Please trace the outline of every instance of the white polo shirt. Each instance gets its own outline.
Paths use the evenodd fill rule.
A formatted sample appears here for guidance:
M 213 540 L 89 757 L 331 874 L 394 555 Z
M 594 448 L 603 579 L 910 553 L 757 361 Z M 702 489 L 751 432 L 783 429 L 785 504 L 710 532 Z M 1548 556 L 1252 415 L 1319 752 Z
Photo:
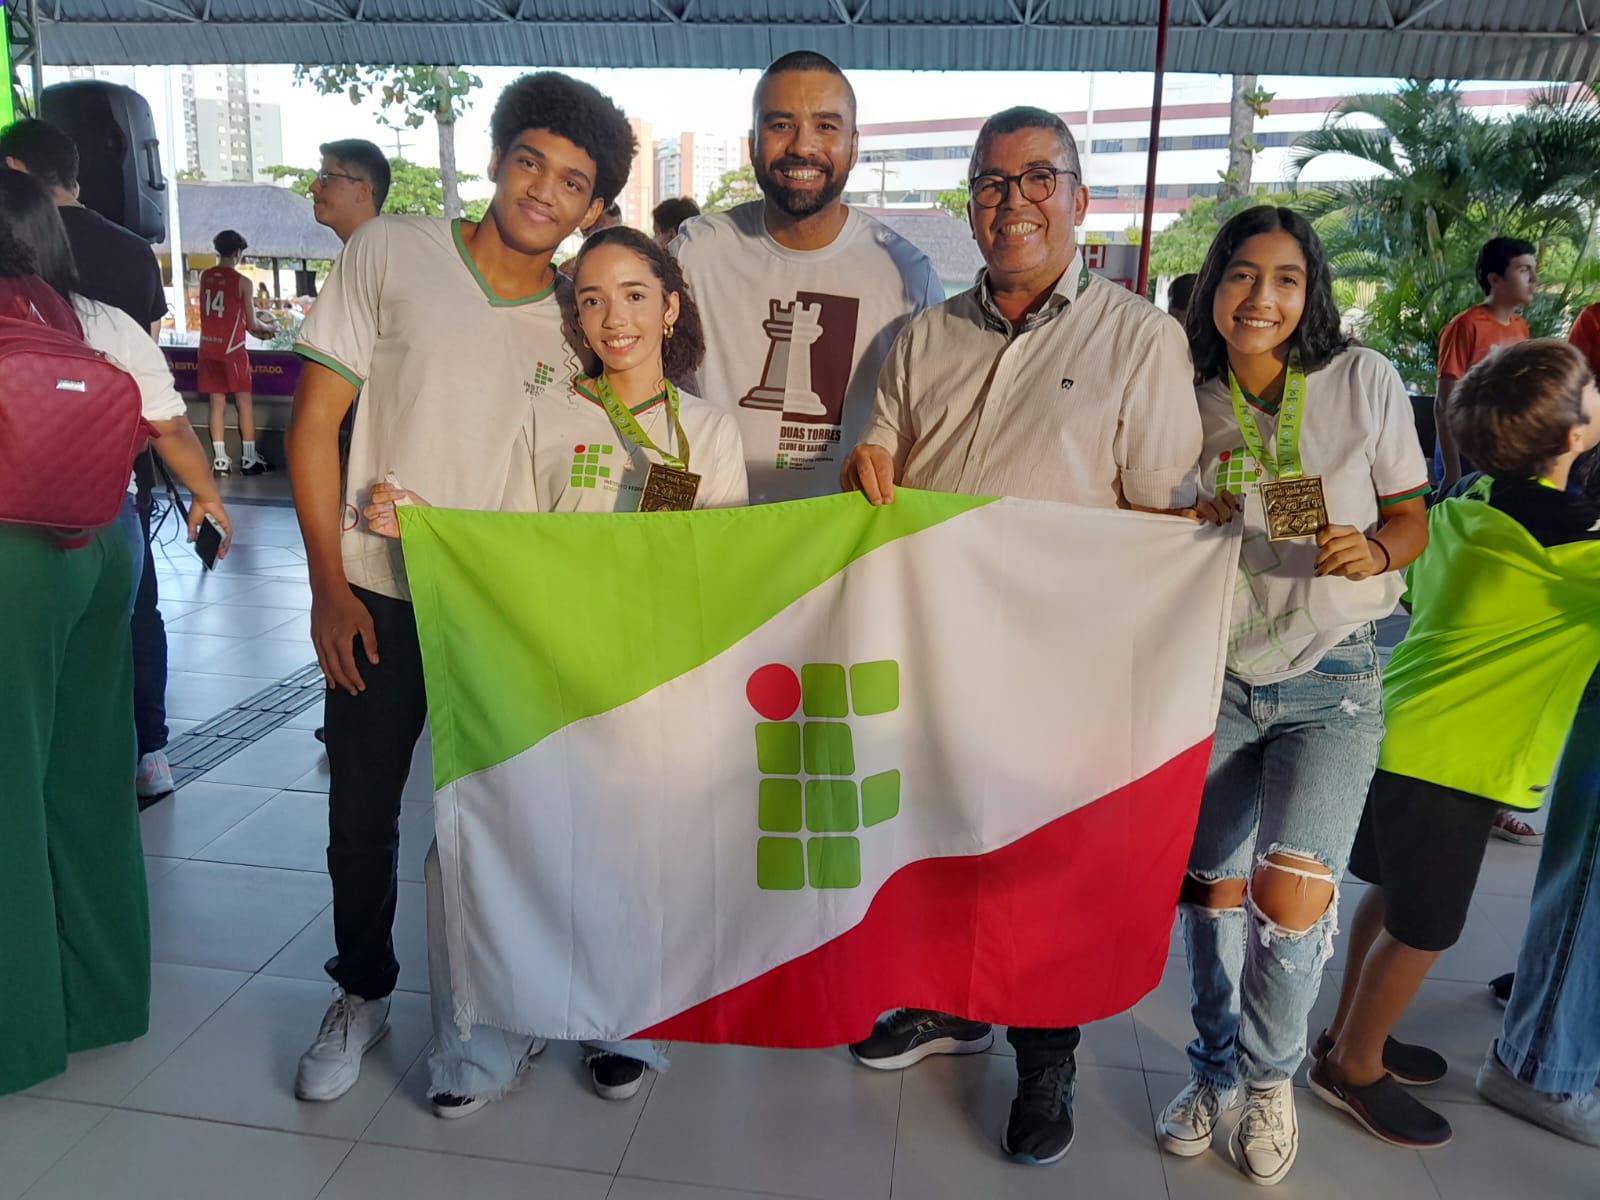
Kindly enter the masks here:
M 1096 507 L 1117 507 L 1119 500 L 1149 508 L 1180 508 L 1193 504 L 1202 437 L 1189 352 L 1180 326 L 1149 303 L 1108 280 L 1087 273 L 1079 253 L 1042 309 L 1013 328 L 992 304 L 985 270 L 974 288 L 913 317 L 896 340 L 880 376 L 874 414 L 862 443 L 883 447 L 895 458 L 895 478 L 907 487 L 967 494 L 1043 499 Z

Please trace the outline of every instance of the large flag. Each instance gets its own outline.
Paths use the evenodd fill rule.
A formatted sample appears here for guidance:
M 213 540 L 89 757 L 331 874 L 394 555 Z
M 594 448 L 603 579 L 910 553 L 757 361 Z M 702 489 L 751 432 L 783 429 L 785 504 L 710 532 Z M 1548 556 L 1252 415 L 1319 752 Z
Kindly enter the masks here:
M 902 490 L 882 509 L 854 495 L 754 508 L 689 513 L 516 515 L 404 508 L 403 541 L 421 638 L 433 734 L 437 832 L 456 1019 L 560 1039 L 660 1038 L 797 1047 L 835 1045 L 863 1037 L 882 1010 L 909 1005 L 1026 1027 L 1078 1024 L 1123 1011 L 1157 984 L 1163 970 L 1218 708 L 1237 543 L 1231 534 L 1174 518 Z

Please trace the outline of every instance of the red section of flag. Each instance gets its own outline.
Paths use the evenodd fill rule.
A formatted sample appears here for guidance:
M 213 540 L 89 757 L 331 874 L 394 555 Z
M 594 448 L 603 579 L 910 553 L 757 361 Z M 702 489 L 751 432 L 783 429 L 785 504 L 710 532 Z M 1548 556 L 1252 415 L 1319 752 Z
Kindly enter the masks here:
M 907 864 L 883 885 L 860 923 L 833 941 L 635 1035 L 646 1038 L 798 1048 L 831 1047 L 862 1039 L 880 1013 L 895 1007 L 927 1008 L 1006 1025 L 1054 1027 L 1088 1023 L 1126 1010 L 1156 986 L 1165 968 L 1178 893 L 1193 836 L 1211 744 L 1209 738 L 1142 778 L 994 852 Z

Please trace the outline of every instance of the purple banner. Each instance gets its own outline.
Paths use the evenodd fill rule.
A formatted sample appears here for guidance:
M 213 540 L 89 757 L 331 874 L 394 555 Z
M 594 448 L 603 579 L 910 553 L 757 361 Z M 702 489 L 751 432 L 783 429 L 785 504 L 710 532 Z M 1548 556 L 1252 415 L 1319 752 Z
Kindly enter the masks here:
M 300 376 L 302 359 L 290 351 L 250 351 L 249 355 L 253 396 L 293 397 Z M 197 395 L 197 347 L 163 346 L 178 392 Z

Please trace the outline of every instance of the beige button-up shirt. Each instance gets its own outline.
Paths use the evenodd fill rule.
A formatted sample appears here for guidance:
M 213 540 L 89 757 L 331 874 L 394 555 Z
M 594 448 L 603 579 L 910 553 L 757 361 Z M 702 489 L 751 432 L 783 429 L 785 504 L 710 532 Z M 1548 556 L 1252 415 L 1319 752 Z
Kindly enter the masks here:
M 894 457 L 897 480 L 906 487 L 957 493 L 1043 499 L 1097 507 L 1117 507 L 1120 501 L 1155 509 L 1193 505 L 1202 437 L 1190 356 L 1182 329 L 1172 318 L 1116 284 L 1085 272 L 1080 251 L 1044 306 L 1014 327 L 994 307 L 985 271 L 972 289 L 914 317 L 898 336 L 880 374 L 874 414 L 861 443 L 883 447 Z

